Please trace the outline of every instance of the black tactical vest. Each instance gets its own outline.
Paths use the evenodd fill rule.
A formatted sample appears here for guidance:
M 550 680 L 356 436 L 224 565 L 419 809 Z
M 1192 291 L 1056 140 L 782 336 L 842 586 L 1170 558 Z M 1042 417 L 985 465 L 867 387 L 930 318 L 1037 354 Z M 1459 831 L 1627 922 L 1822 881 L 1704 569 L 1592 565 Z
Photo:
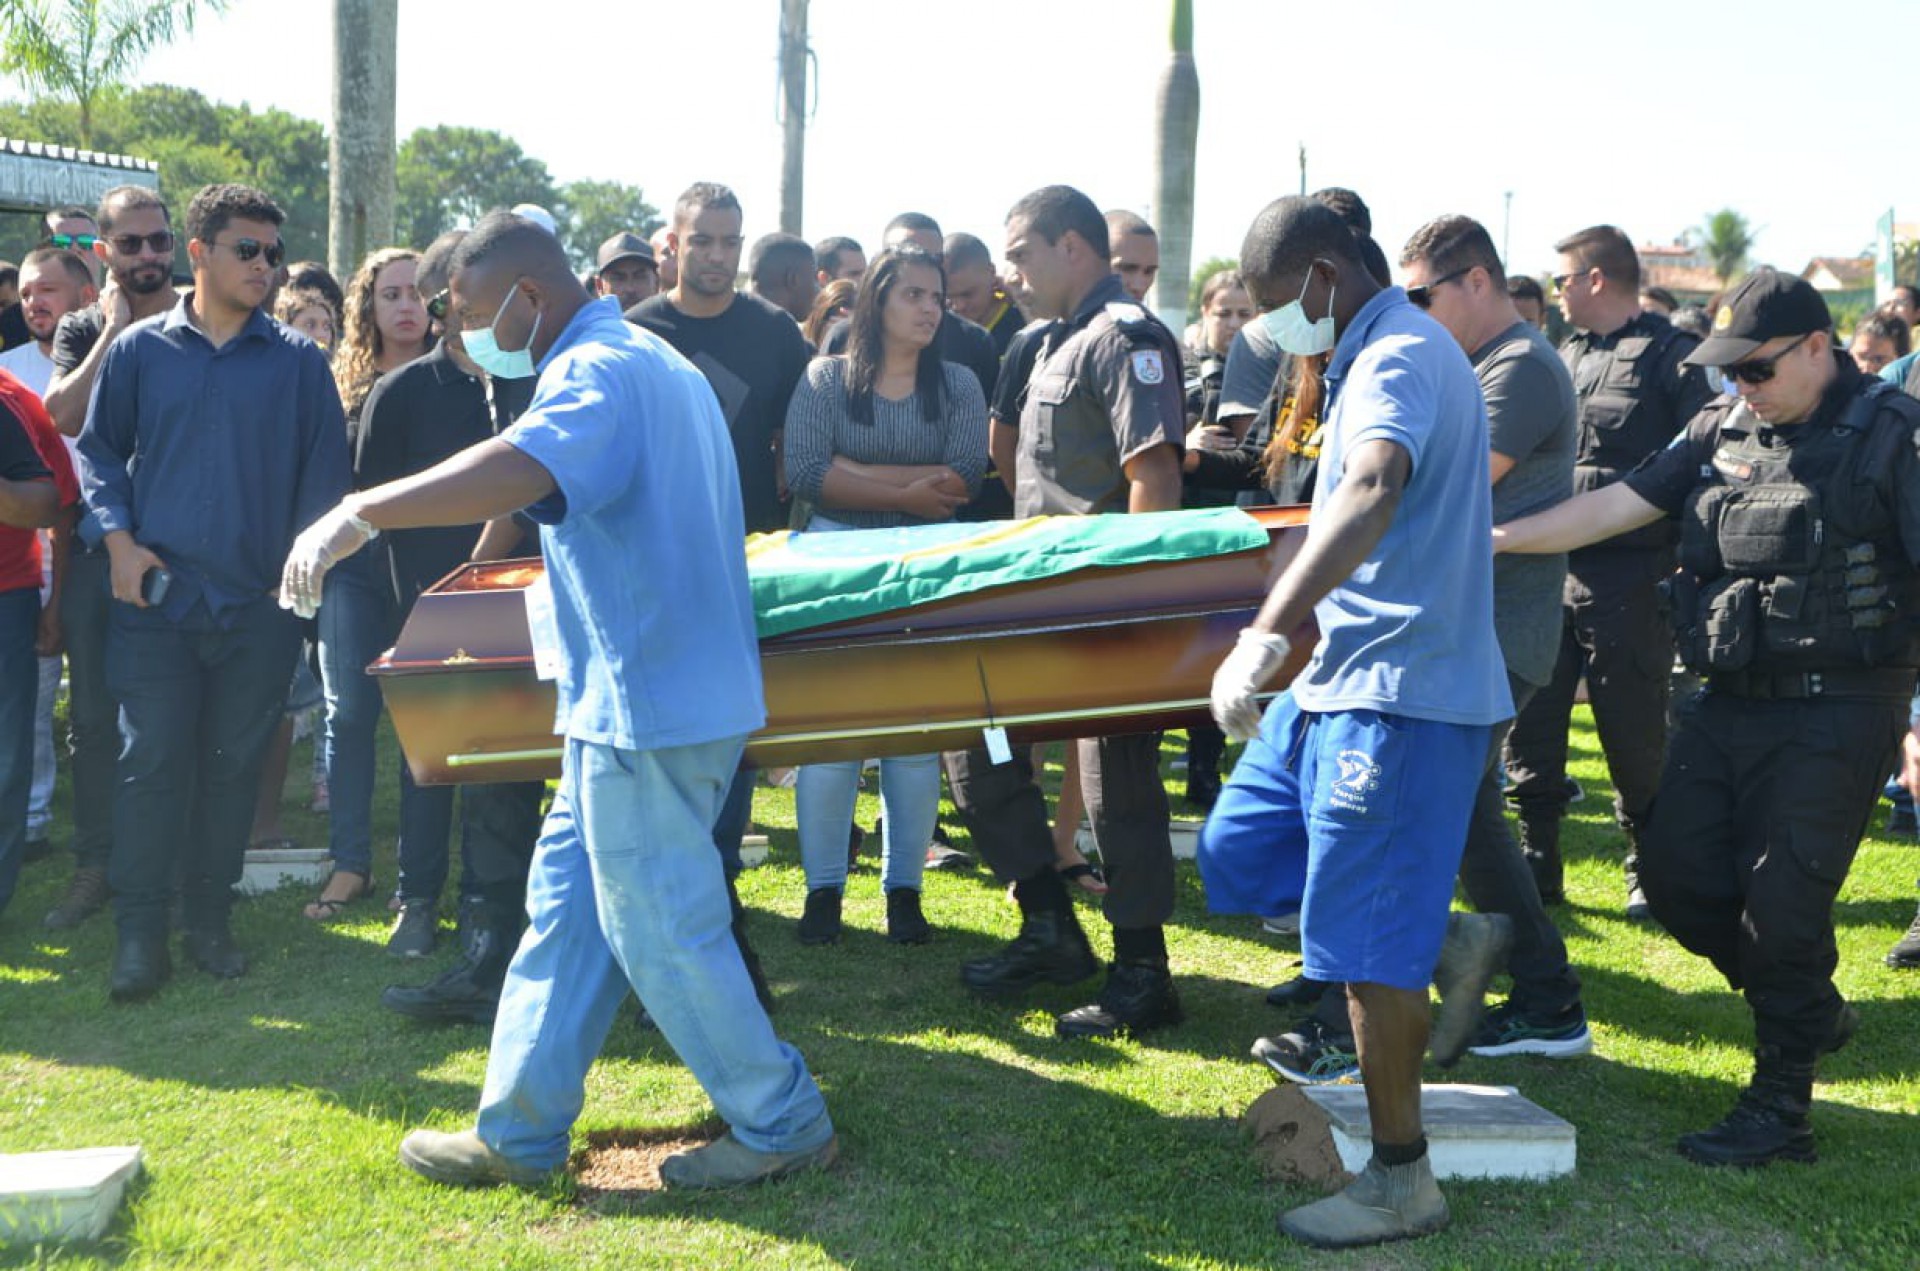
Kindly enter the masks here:
M 1869 378 L 1835 422 L 1798 425 L 1791 444 L 1762 444 L 1766 428 L 1741 404 L 1733 407 L 1720 427 L 1710 475 L 1687 498 L 1681 521 L 1680 568 L 1672 583 L 1673 614 L 1682 660 L 1697 671 L 1785 673 L 1848 668 L 1920 668 L 1920 580 L 1902 542 L 1890 479 L 1900 447 L 1914 445 L 1920 405 L 1889 385 Z
M 1650 455 L 1665 447 L 1690 420 L 1676 416 L 1676 408 L 1658 380 L 1670 346 L 1684 335 L 1659 315 L 1641 314 L 1608 348 L 1594 347 L 1600 341 L 1590 333 L 1578 333 L 1564 344 L 1561 354 L 1573 378 L 1578 406 L 1578 436 L 1573 489 L 1575 494 L 1614 483 Z M 1672 544 L 1671 527 L 1664 521 L 1606 540 L 1607 547 L 1663 547 Z

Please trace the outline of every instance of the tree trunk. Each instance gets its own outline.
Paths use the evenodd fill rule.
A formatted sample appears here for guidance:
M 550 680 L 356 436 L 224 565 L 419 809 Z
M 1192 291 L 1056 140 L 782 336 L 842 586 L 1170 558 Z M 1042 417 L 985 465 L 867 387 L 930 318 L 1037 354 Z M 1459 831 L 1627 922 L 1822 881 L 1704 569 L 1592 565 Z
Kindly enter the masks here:
M 780 227 L 783 233 L 798 235 L 802 233 L 804 198 L 804 160 L 807 107 L 808 46 L 807 41 L 808 0 L 781 0 L 782 15 L 779 60 L 780 99 L 783 142 L 780 188 Z
M 1160 318 L 1179 335 L 1186 325 L 1192 249 L 1195 161 L 1200 103 L 1198 77 L 1192 53 L 1192 0 L 1173 0 L 1172 54 L 1159 82 L 1156 105 L 1157 123 L 1154 163 L 1156 186 L 1152 220 L 1159 237 L 1161 260 L 1155 299 Z
M 397 0 L 333 0 L 334 66 L 332 124 L 329 153 L 329 268 L 343 283 L 370 251 L 393 243 L 395 213 Z

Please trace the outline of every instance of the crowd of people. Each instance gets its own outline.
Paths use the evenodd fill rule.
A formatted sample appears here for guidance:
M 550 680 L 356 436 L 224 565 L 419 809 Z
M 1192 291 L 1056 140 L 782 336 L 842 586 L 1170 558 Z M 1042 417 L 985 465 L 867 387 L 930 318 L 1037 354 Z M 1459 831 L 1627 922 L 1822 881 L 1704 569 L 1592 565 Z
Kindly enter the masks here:
M 1310 1245 L 1345 1246 L 1427 1234 L 1448 1221 L 1426 1157 L 1419 1102 L 1422 1057 L 1588 1054 L 1593 1034 L 1555 911 L 1566 903 L 1559 826 L 1581 791 L 1566 771 L 1570 712 L 1584 687 L 1614 786 L 1625 918 L 1657 922 L 1745 994 L 1756 1024 L 1754 1077 L 1726 1119 L 1678 1144 L 1705 1165 L 1811 1159 L 1814 1067 L 1859 1027 L 1834 985 L 1832 906 L 1888 775 L 1920 785 L 1920 735 L 1907 732 L 1920 650 L 1920 373 L 1910 286 L 1842 338 L 1810 284 L 1763 268 L 1703 307 L 1644 286 L 1631 238 L 1604 224 L 1562 238 L 1551 285 L 1508 275 L 1486 229 L 1464 216 L 1429 220 L 1390 262 L 1353 190 L 1277 200 L 1254 219 L 1238 263 L 1203 280 L 1192 326 L 1175 333 L 1145 306 L 1160 263 L 1153 227 L 1057 185 L 1014 203 L 1000 250 L 914 211 L 889 221 L 872 256 L 852 237 L 747 236 L 734 192 L 706 182 L 686 189 L 657 234 L 615 233 L 584 276 L 572 272 L 548 212 L 526 205 L 425 244 L 376 250 L 342 284 L 317 263 L 285 262 L 279 205 L 249 186 L 207 186 L 182 215 L 139 185 L 46 216 L 46 241 L 19 265 L 0 370 L 0 910 L 25 864 L 51 855 L 55 758 L 72 780 L 71 879 L 43 925 L 66 931 L 113 907 L 112 1000 L 150 999 L 172 976 L 172 928 L 192 965 L 220 979 L 248 973 L 229 915 L 248 847 L 275 846 L 296 720 L 321 712 L 312 797 L 328 814 L 331 873 L 298 912 L 327 924 L 384 901 L 397 958 L 435 950 L 459 835 L 454 965 L 433 980 L 388 988 L 381 1004 L 409 1018 L 493 1025 L 493 1047 L 475 1130 L 409 1135 L 401 1159 L 444 1182 L 535 1182 L 563 1164 L 589 1065 L 628 990 L 709 1092 L 731 1132 L 662 1168 L 673 1186 L 730 1186 L 831 1162 L 838 1141 L 804 1059 L 777 1036 L 735 882 L 758 774 L 738 767 L 745 737 L 764 722 L 742 536 L 1311 502 L 1310 536 L 1215 676 L 1212 723 L 1187 730 L 1186 798 L 1209 811 L 1199 854 L 1210 905 L 1300 936 L 1304 970 L 1268 994 L 1290 1021 L 1251 1049 L 1280 1079 L 1365 1083 L 1376 1155 L 1349 1189 L 1282 1217 Z M 955 862 L 938 824 L 941 790 L 1019 909 L 1018 934 L 959 975 L 987 998 L 1106 977 L 1056 1028 L 1063 1038 L 1109 1037 L 1177 1026 L 1184 1014 L 1165 938 L 1177 892 L 1157 734 L 1069 742 L 1058 808 L 1050 812 L 1034 750 L 993 747 L 879 761 L 886 938 L 928 944 L 922 871 Z M 566 757 L 557 795 L 537 781 L 420 788 L 400 763 L 396 879 L 376 877 L 379 692 L 366 672 L 425 589 L 465 561 L 542 553 L 548 580 L 528 620 L 558 691 Z M 799 943 L 841 939 L 861 764 L 806 764 L 794 776 L 805 897 Z M 1091 894 L 1111 929 L 1112 961 L 1097 958 L 1074 899 Z M 1311 620 L 1313 656 L 1270 705 L 1263 701 Z M 1885 960 L 1920 968 L 1920 915 Z M 51 735 L 64 662 L 70 736 Z M 1554 301 L 1572 332 L 1557 348 L 1543 333 Z M 1512 992 L 1483 1013 L 1486 988 L 1504 972 Z

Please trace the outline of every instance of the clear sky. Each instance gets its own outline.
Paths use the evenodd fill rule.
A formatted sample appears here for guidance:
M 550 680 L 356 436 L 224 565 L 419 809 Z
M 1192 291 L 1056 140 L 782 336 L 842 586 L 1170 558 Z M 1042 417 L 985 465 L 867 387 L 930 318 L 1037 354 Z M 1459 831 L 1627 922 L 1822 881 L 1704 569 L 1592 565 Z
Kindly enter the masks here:
M 1727 205 L 1759 226 L 1757 258 L 1797 270 L 1813 255 L 1848 255 L 1867 247 L 1886 208 L 1920 221 L 1920 168 L 1902 131 L 1920 0 L 1856 0 L 1835 11 L 1784 0 L 1611 0 L 1603 6 L 1540 0 L 1355 0 L 1316 4 L 1261 0 L 1196 0 L 1196 56 L 1202 93 L 1194 256 L 1236 255 L 1245 227 L 1266 200 L 1299 189 L 1298 146 L 1307 147 L 1309 188 L 1348 184 L 1367 198 L 1389 257 L 1429 216 L 1456 211 L 1480 218 L 1500 241 L 1505 193 L 1511 191 L 1510 266 L 1527 273 L 1551 266 L 1553 239 L 1592 222 L 1613 221 L 1640 241 L 1667 241 Z M 819 64 L 818 109 L 808 134 L 805 236 L 847 233 L 873 246 L 886 219 L 909 208 L 984 237 L 998 255 L 1005 208 L 1027 189 L 1064 180 L 1108 207 L 1149 208 L 1155 83 L 1168 54 L 1166 0 L 813 0 L 809 36 Z M 675 6 L 620 0 L 542 0 L 536 4 L 402 0 L 398 132 L 441 123 L 508 132 L 564 181 L 591 177 L 637 184 L 661 207 L 692 180 L 724 180 L 741 194 L 749 237 L 777 228 L 780 136 L 774 113 L 779 0 L 700 0 Z M 275 106 L 326 122 L 330 114 L 330 6 L 325 0 L 238 0 L 140 69 L 141 80 L 190 84 L 217 100 Z

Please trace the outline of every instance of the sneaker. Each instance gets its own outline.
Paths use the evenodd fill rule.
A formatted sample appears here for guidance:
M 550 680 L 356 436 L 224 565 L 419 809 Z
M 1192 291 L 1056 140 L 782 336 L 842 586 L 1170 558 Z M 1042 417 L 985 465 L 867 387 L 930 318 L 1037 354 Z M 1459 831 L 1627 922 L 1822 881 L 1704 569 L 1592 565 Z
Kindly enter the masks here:
M 666 1187 L 676 1189 L 720 1189 L 737 1187 L 777 1178 L 807 1169 L 826 1168 L 837 1158 L 837 1137 L 831 1137 L 818 1147 L 789 1153 L 760 1152 L 747 1147 L 730 1133 L 701 1147 L 667 1157 L 660 1165 L 660 1178 Z
M 1897 969 L 1920 969 L 1920 912 L 1917 912 L 1914 920 L 1904 935 L 1885 956 L 1884 961 L 1890 967 Z
M 78 926 L 106 905 L 110 892 L 106 870 L 97 868 L 78 868 L 75 872 L 62 899 L 43 919 L 43 926 L 48 930 L 67 930 Z
M 437 916 L 434 902 L 422 899 L 409 899 L 403 901 L 386 945 L 387 953 L 404 958 L 423 958 L 431 954 L 437 942 Z
M 1592 1053 L 1592 1037 L 1582 1006 L 1577 1003 L 1566 1010 L 1552 1015 L 1526 1013 L 1510 1000 L 1488 1010 L 1468 1048 L 1470 1053 L 1483 1057 L 1498 1057 L 1512 1055 L 1535 1055 L 1553 1058 L 1575 1057 Z
M 1482 1017 L 1485 992 L 1493 977 L 1503 969 L 1512 940 L 1512 922 L 1506 915 L 1452 913 L 1433 977 L 1442 1001 L 1431 1035 L 1430 1049 L 1435 1062 L 1444 1069 L 1456 1063 L 1475 1034 Z
M 1311 1246 L 1326 1249 L 1358 1247 L 1424 1236 L 1443 1230 L 1449 1224 L 1449 1211 L 1434 1179 L 1429 1157 L 1423 1156 L 1414 1162 L 1390 1167 L 1373 1158 L 1349 1186 L 1334 1195 L 1283 1213 L 1278 1224 L 1284 1233 Z
M 1260 929 L 1267 934 L 1283 937 L 1298 937 L 1300 933 L 1300 914 L 1297 909 L 1289 913 L 1262 917 Z
M 835 887 L 809 889 L 797 928 L 797 937 L 800 943 L 807 945 L 823 945 L 837 942 L 842 934 L 842 889 Z
M 1252 1045 L 1251 1054 L 1285 1080 L 1304 1085 L 1328 1084 L 1356 1078 L 1360 1074 L 1355 1037 L 1350 1033 L 1336 1032 L 1317 1018 L 1310 1017 L 1291 1031 L 1270 1037 L 1262 1037 Z
M 955 871 L 972 869 L 974 859 L 968 854 L 953 848 L 942 827 L 936 825 L 925 854 L 924 864 L 926 869 Z

